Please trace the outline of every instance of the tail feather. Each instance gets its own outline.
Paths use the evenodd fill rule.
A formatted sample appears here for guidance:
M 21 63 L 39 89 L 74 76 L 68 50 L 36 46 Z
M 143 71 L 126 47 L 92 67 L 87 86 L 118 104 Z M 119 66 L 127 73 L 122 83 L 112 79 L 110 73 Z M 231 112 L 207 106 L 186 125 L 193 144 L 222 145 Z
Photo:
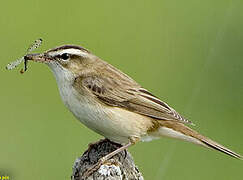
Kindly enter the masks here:
M 240 154 L 236 153 L 233 151 L 225 147 L 224 146 L 217 143 L 207 138 L 203 138 L 205 139 L 200 139 L 201 143 L 202 142 L 208 147 L 212 149 L 214 149 L 226 154 L 237 159 L 239 159 L 243 160 L 242 156 Z
M 217 150 L 237 159 L 239 159 L 243 160 L 243 158 L 240 154 L 236 153 L 235 152 L 204 136 L 195 131 L 181 123 L 178 123 L 166 121 L 161 121 L 161 127 L 159 131 L 159 135 L 182 140 L 194 143 L 208 148 Z

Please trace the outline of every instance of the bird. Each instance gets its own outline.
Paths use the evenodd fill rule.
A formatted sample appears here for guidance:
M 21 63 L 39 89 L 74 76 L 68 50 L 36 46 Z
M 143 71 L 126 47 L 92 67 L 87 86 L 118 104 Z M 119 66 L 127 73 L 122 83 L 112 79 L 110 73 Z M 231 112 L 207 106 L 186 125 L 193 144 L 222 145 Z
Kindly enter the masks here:
M 28 54 L 24 56 L 25 61 L 41 62 L 49 66 L 55 77 L 62 100 L 65 105 L 79 121 L 92 130 L 110 140 L 117 143 L 121 144 L 122 146 L 99 160 L 98 166 L 116 154 L 124 150 L 140 141 L 149 141 L 163 137 L 173 138 L 189 142 L 208 148 L 217 150 L 237 159 L 242 159 L 241 155 L 206 137 L 189 127 L 193 123 L 181 115 L 175 110 L 143 87 L 130 77 L 121 71 L 92 53 L 86 48 L 76 45 L 62 45 L 46 51 L 43 53 Z

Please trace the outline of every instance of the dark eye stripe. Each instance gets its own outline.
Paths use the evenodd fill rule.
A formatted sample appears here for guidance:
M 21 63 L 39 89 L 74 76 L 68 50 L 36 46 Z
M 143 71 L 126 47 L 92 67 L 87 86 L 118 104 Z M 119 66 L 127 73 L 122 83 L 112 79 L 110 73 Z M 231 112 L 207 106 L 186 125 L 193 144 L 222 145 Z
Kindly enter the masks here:
M 84 57 L 76 54 L 65 53 L 61 53 L 63 54 L 58 54 L 53 57 L 56 59 L 67 60 L 71 58 L 74 59 L 78 58 L 82 58 Z

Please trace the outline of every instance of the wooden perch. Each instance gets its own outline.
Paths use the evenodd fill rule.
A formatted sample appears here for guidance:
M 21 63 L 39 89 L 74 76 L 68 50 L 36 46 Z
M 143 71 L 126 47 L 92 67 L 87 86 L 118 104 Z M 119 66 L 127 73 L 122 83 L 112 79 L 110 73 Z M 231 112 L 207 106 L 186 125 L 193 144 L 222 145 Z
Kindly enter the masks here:
M 106 139 L 105 140 L 101 140 L 98 142 L 89 146 L 88 150 L 86 150 L 82 156 L 76 159 L 73 166 L 73 172 L 71 178 L 71 180 L 123 180 L 143 180 L 143 176 L 135 165 L 132 157 L 128 151 L 126 150 L 114 156 L 110 159 L 100 166 L 100 168 L 91 175 L 88 177 L 84 177 L 83 175 L 87 170 L 98 162 L 98 160 L 104 156 L 120 147 L 121 147 L 121 145 L 110 141 Z

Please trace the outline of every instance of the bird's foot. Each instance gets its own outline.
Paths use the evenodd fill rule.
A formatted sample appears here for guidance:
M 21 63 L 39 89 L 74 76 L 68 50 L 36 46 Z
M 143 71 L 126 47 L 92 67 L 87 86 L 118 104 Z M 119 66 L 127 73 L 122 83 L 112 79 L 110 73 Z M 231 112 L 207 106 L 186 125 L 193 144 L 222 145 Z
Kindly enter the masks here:
M 103 158 L 100 158 L 98 162 L 94 165 L 92 166 L 88 169 L 86 171 L 83 175 L 86 179 L 87 178 L 100 168 L 102 164 L 103 165 L 106 161 L 107 159 L 105 157 L 101 157 Z

